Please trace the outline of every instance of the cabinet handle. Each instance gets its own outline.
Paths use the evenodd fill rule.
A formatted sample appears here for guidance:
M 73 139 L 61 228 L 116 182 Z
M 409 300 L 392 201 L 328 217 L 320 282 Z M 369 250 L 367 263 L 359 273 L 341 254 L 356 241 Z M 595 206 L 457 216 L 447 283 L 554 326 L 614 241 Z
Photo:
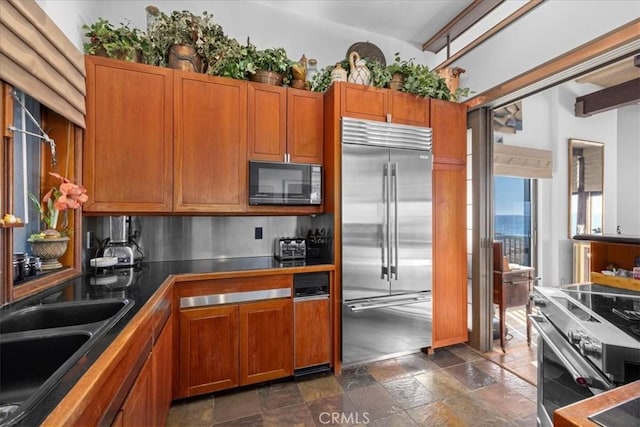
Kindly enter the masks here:
M 183 297 L 180 298 L 180 309 L 215 305 L 272 299 L 281 298 L 287 298 L 291 297 L 291 288 L 278 288 L 272 289 L 252 291 L 205 295 L 201 296 Z

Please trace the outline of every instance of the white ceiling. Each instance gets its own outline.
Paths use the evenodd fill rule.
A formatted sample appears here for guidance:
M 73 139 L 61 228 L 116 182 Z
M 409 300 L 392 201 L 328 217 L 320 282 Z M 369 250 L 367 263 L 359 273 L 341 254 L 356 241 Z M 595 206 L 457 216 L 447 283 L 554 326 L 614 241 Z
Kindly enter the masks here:
M 312 16 L 329 21 L 405 41 L 419 47 L 436 33 L 469 5 L 473 0 L 415 0 L 411 1 L 401 0 L 396 1 L 380 0 L 320 0 L 308 1 L 272 0 L 260 0 L 255 3 L 260 3 L 270 7 L 305 16 Z

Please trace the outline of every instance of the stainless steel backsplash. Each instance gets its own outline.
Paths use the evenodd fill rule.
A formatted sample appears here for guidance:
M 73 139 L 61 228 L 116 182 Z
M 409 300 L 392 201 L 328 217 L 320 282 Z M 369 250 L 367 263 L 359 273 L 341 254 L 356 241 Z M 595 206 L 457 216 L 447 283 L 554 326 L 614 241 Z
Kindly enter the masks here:
M 131 216 L 131 231 L 138 231 L 139 235 L 137 241 L 143 252 L 145 261 L 168 261 L 259 256 L 272 256 L 274 240 L 280 237 L 306 236 L 309 229 L 324 228 L 328 231 L 332 228 L 333 218 L 331 214 L 314 216 L 270 216 L 242 217 L 218 216 L 214 217 L 194 216 Z M 85 249 L 89 246 L 96 247 L 95 242 L 90 242 L 87 246 L 88 232 L 92 232 L 100 241 L 109 236 L 109 216 L 104 217 L 85 217 L 83 227 L 85 231 Z M 254 238 L 256 227 L 262 227 L 263 238 L 259 240 Z M 94 249 L 88 249 L 85 258 L 93 256 Z

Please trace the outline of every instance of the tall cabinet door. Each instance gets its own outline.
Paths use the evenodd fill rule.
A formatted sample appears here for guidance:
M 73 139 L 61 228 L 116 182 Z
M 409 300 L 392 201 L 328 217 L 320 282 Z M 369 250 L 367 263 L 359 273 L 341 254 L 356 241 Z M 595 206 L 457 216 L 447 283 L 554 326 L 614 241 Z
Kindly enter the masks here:
M 173 102 L 173 70 L 165 68 L 132 63 L 93 56 L 86 56 L 87 111 L 86 122 L 87 126 L 83 150 L 83 180 L 89 199 L 83 206 L 84 212 L 128 212 L 153 213 L 172 212 Z
M 431 119 L 433 131 L 433 213 L 433 349 L 468 341 L 467 316 L 467 280 L 466 229 L 467 225 L 466 206 L 466 105 L 431 99 Z
M 246 136 L 247 104 L 247 82 L 192 73 L 175 71 L 175 101 L 176 105 L 175 126 L 174 170 L 175 174 L 174 212 L 241 212 L 247 209 L 247 145 Z
M 293 322 L 292 303 L 291 299 L 277 299 L 243 304 L 239 306 L 240 348 L 240 384 L 245 385 L 290 376 L 293 371 Z

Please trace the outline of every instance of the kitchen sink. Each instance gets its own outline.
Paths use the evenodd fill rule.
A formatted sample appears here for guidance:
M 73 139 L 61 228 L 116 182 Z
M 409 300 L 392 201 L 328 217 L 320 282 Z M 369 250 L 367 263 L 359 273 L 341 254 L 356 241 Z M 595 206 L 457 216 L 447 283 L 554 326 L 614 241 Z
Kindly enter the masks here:
M 4 404 L 9 403 L 22 402 L 26 400 L 44 384 L 57 370 L 70 361 L 75 362 L 72 357 L 91 337 L 90 333 L 75 332 L 71 333 L 37 337 L 19 338 L 0 342 L 0 353 L 2 358 L 0 365 L 0 401 Z
M 90 349 L 134 304 L 130 299 L 110 299 L 41 304 L 19 309 L 0 317 L 0 427 L 13 425 L 31 410 Z
M 0 333 L 4 334 L 8 333 L 51 328 L 55 328 L 92 323 L 106 320 L 111 318 L 126 308 L 130 301 L 125 299 L 107 300 L 70 302 L 38 305 L 22 309 L 12 313 L 0 321 Z

